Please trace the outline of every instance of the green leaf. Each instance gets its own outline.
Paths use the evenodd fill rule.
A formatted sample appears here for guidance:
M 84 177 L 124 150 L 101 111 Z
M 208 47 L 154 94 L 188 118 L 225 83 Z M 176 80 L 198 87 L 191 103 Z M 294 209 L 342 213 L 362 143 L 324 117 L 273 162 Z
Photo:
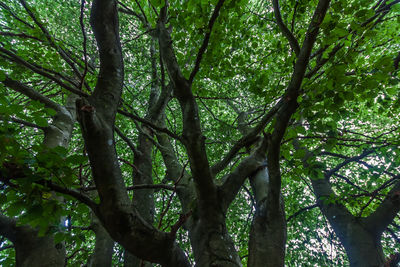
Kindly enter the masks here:
M 69 163 L 78 165 L 86 162 L 87 161 L 87 157 L 86 157 L 82 155 L 73 155 L 66 158 L 68 159 L 66 161 Z
M 165 4 L 165 0 L 150 0 L 151 4 L 155 7 L 158 8 L 162 8 Z
M 388 87 L 387 89 L 386 87 L 386 92 L 391 96 L 393 96 L 397 94 L 398 93 L 398 89 L 395 87 Z
M 47 114 L 50 116 L 53 116 L 57 114 L 57 113 L 54 109 L 50 108 L 45 108 L 44 110 L 46 113 Z
M 39 126 L 42 127 L 46 127 L 48 126 L 48 122 L 47 119 L 46 119 L 42 117 L 36 116 L 34 119 L 35 123 Z
M 4 81 L 6 78 L 7 77 L 5 72 L 1 70 L 0 71 L 0 82 Z
M 65 240 L 67 236 L 65 233 L 61 232 L 57 232 L 54 236 L 54 243 L 57 244 Z
M 25 208 L 25 204 L 21 201 L 19 201 L 12 203 L 7 209 L 7 214 L 10 216 L 16 216 L 20 214 L 24 209 Z

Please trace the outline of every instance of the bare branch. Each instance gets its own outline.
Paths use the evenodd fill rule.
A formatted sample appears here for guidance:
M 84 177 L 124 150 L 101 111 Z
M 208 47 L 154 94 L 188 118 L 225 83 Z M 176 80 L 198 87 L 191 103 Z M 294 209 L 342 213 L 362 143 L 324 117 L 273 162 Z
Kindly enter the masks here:
M 20 57 L 2 47 L 0 47 L 0 52 L 7 56 L 3 56 L 5 58 L 21 65 L 40 75 L 49 79 L 53 81 L 68 91 L 80 96 L 88 96 L 87 94 L 76 89 L 70 86 L 65 83 L 60 79 L 56 76 L 62 77 L 60 78 L 67 80 L 64 76 L 58 73 L 53 72 L 42 67 L 26 61 Z M 52 73 L 54 74 L 49 74 Z
M 254 142 L 258 140 L 258 136 L 262 131 L 265 127 L 272 119 L 282 105 L 284 101 L 279 101 L 274 107 L 270 109 L 270 110 L 254 128 L 249 131 L 247 135 L 244 136 L 235 143 L 230 150 L 221 161 L 212 166 L 211 170 L 214 175 L 218 173 L 224 169 L 231 161 L 234 157 L 239 151 L 241 149 L 246 146 L 253 144 Z
M 286 221 L 288 222 L 290 221 L 299 215 L 305 212 L 315 208 L 319 206 L 316 204 L 314 204 L 306 207 L 304 207 L 302 208 L 293 214 L 288 217 Z

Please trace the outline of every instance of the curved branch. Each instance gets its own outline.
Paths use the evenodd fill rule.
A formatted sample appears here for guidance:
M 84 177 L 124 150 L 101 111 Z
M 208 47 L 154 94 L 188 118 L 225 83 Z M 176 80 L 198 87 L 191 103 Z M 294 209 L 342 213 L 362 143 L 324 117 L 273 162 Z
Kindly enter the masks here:
M 229 206 L 236 196 L 238 192 L 247 178 L 253 174 L 262 166 L 265 159 L 265 155 L 267 150 L 267 138 L 264 138 L 259 147 L 252 154 L 241 161 L 234 171 L 229 174 L 223 184 L 219 188 L 222 195 L 222 206 L 225 211 Z
M 54 38 L 39 20 L 31 10 L 25 0 L 19 0 L 20 2 L 23 6 L 26 11 L 35 23 L 41 30 L 44 34 L 46 38 L 49 43 L 59 54 L 64 60 L 72 69 L 77 76 L 80 77 L 82 76 L 72 60 L 71 59 L 71 55 L 68 55 L 67 52 L 54 42 Z
M 288 40 L 291 47 L 297 56 L 298 56 L 300 52 L 300 48 L 299 44 L 297 40 L 293 34 L 287 27 L 284 23 L 281 16 L 279 4 L 279 0 L 274 0 L 272 1 L 273 5 L 274 13 L 276 21 L 277 24 L 283 34 Z
M 46 69 L 41 66 L 35 65 L 37 64 L 30 63 L 26 61 L 20 57 L 2 47 L 0 47 L 0 52 L 7 56 L 0 55 L 1 56 L 11 61 L 21 65 L 40 75 L 49 79 L 53 81 L 63 88 L 77 95 L 82 96 L 88 96 L 87 94 L 68 85 L 61 80 L 57 77 L 55 76 L 58 76 L 66 80 L 67 80 L 66 77 L 65 77 L 58 73 L 55 73 L 50 70 Z M 52 74 L 49 73 L 54 73 Z

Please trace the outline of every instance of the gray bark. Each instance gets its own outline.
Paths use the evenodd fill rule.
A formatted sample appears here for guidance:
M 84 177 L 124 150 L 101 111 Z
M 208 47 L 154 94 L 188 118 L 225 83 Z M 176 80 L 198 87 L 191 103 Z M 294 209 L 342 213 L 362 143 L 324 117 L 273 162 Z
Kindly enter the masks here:
M 279 205 L 277 205 L 269 186 L 270 181 L 267 167 L 260 170 L 250 178 L 251 186 L 255 196 L 256 204 L 256 208 L 251 225 L 249 243 L 249 251 L 248 266 L 254 267 L 269 266 L 273 267 L 284 266 L 286 237 L 286 221 L 284 207 L 283 197 L 279 195 Z
M 400 198 L 397 194 L 400 189 L 400 181 L 395 184 L 385 199 L 376 210 L 376 211 L 367 217 L 363 218 L 359 218 L 352 215 L 342 204 L 328 203 L 324 202 L 323 199 L 336 196 L 333 191 L 329 182 L 329 176 L 323 179 L 317 180 L 312 180 L 312 184 L 317 198 L 317 202 L 322 212 L 327 218 L 345 249 L 350 263 L 351 267 L 379 267 L 383 266 L 385 262 L 385 258 L 381 244 L 381 237 L 383 232 L 400 210 Z
M 88 267 L 108 267 L 112 266 L 112 258 L 113 252 L 114 242 L 101 224 L 97 217 L 93 213 L 92 218 L 91 228 L 95 234 L 96 241 L 95 242 L 95 247 L 93 253 L 90 258 L 88 265 Z
M 152 171 L 152 151 L 154 144 L 148 139 L 154 136 L 153 132 L 147 125 L 142 125 L 138 138 L 137 149 L 134 154 L 134 167 L 132 176 L 134 185 L 149 184 L 147 185 L 153 184 Z M 167 95 L 163 94 L 160 96 L 157 71 L 157 58 L 155 50 L 155 40 L 153 37 L 150 42 L 150 60 L 152 72 L 152 82 L 147 114 L 145 119 L 157 125 L 157 122 L 163 113 L 166 104 L 169 99 Z M 154 200 L 154 189 L 141 189 L 134 192 L 133 204 L 144 220 L 150 224 L 153 224 L 154 220 L 155 207 Z M 124 255 L 124 267 L 149 267 L 153 265 L 138 258 L 126 251 Z
M 80 99 L 77 103 L 79 116 L 78 116 L 92 169 L 93 176 L 100 199 L 99 207 L 92 207 L 94 211 L 112 238 L 121 244 L 126 250 L 140 258 L 159 263 L 165 266 L 188 266 L 189 264 L 183 252 L 174 241 L 174 236 L 157 230 L 152 225 L 145 221 L 133 206 L 127 192 L 115 149 L 114 132 L 115 117 L 121 96 L 124 73 L 122 50 L 119 38 L 119 31 L 117 5 L 116 1 L 110 0 L 95 0 L 92 5 L 91 24 L 99 48 L 100 70 L 96 86 L 92 95 L 86 99 Z

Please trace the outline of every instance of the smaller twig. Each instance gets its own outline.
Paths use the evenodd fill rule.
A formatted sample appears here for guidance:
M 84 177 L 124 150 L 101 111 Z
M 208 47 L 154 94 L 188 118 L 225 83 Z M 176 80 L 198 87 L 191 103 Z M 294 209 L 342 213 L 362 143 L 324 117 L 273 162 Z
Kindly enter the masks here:
M 192 209 L 185 214 L 181 214 L 178 221 L 171 227 L 170 235 L 174 237 L 175 237 L 177 232 L 182 225 L 183 225 L 192 214 Z
M 169 198 L 166 209 L 161 213 L 159 222 L 158 227 L 158 229 L 160 229 L 162 225 L 162 222 L 164 217 L 168 211 L 171 205 L 172 201 L 173 198 L 176 192 L 177 186 L 180 181 L 183 177 L 185 172 L 185 169 L 189 162 L 190 161 L 187 161 L 182 168 L 182 170 L 180 175 L 174 184 L 173 191 Z
M 16 118 L 11 117 L 9 118 L 5 118 L 2 116 L 0 116 L 0 120 L 6 121 L 4 120 L 6 120 L 14 122 L 20 124 L 30 127 L 39 129 L 44 131 L 47 128 L 45 127 L 39 126 L 31 122 L 30 122 Z
M 120 136 L 122 140 L 126 142 L 129 147 L 133 152 L 135 155 L 139 155 L 140 153 L 136 148 L 132 141 L 126 136 L 124 135 L 118 127 L 115 127 L 115 131 L 118 135 L 119 136 Z
M 290 216 L 288 217 L 286 221 L 288 222 L 302 213 L 306 211 L 308 211 L 317 207 L 319 206 L 317 204 L 313 204 L 315 205 L 312 205 L 302 208 Z
M 273 8 L 276 21 L 276 22 L 282 33 L 287 39 L 290 45 L 290 46 L 296 55 L 298 56 L 300 52 L 300 48 L 299 44 L 297 40 L 293 34 L 287 27 L 284 23 L 282 19 L 280 11 L 279 2 L 278 0 L 274 0 L 272 1 L 273 5 Z
M 138 121 L 147 125 L 153 129 L 157 131 L 165 133 L 171 137 L 180 141 L 181 141 L 182 138 L 178 135 L 172 132 L 166 128 L 162 127 L 160 127 L 147 120 L 135 115 L 120 109 L 118 109 L 118 113 L 119 113 L 134 120 Z

